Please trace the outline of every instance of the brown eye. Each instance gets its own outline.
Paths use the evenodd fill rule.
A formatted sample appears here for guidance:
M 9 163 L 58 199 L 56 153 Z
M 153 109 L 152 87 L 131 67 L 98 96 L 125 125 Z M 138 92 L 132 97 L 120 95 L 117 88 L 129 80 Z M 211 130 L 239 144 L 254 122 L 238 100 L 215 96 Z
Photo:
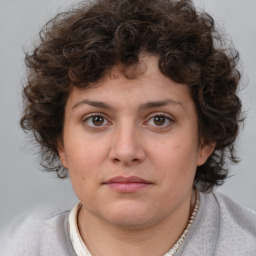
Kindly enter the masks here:
M 160 126 L 164 125 L 166 121 L 166 117 L 162 116 L 155 116 L 154 119 L 154 124 L 158 126 Z
M 167 130 L 172 127 L 173 122 L 174 124 L 174 120 L 170 115 L 160 114 L 161 113 L 153 115 L 146 121 L 146 123 L 145 124 L 152 129 L 156 129 L 156 131 L 160 131 Z
M 100 116 L 96 116 L 92 117 L 92 123 L 96 126 L 100 126 L 104 124 L 104 117 Z
M 109 124 L 108 120 L 103 116 L 99 114 L 91 114 L 90 116 L 84 119 L 83 123 L 86 127 L 90 129 L 90 128 L 94 129 L 98 128 L 98 129 L 100 128 L 101 129 L 105 127 Z

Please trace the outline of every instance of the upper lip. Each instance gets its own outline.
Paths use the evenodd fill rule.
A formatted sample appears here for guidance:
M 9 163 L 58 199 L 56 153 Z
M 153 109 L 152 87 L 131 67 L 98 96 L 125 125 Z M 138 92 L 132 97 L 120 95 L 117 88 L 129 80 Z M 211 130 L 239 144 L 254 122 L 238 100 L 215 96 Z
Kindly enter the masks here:
M 118 177 L 114 177 L 110 179 L 105 182 L 104 183 L 104 184 L 117 183 L 140 183 L 151 184 L 153 183 L 137 176 L 131 176 L 127 177 L 121 176 L 116 176 Z

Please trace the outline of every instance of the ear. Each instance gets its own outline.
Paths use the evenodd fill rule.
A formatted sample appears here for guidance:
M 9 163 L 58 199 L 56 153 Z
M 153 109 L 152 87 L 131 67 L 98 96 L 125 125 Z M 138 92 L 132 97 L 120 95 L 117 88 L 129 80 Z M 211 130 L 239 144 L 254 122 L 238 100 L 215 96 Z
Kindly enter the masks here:
M 64 146 L 63 140 L 60 138 L 58 138 L 57 143 L 57 147 L 59 158 L 62 164 L 65 168 L 68 168 L 67 161 L 67 159 Z
M 197 163 L 197 166 L 199 166 L 203 165 L 213 152 L 214 151 L 216 146 L 216 142 L 210 140 L 205 138 L 204 138 L 202 139 L 201 139 L 199 147 Z

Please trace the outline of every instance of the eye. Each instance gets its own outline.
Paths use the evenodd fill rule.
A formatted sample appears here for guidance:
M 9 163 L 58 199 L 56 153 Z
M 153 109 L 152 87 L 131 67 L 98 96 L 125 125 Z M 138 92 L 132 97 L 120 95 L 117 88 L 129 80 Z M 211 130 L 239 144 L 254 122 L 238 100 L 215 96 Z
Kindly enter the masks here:
M 155 116 L 154 118 L 153 116 L 153 121 L 155 125 L 160 126 L 164 125 L 166 121 L 166 117 L 162 116 Z
M 173 123 L 173 119 L 169 116 L 162 114 L 156 114 L 158 115 L 151 116 L 146 123 L 148 125 L 152 127 L 161 128 L 159 129 L 168 128 Z
M 96 126 L 100 126 L 103 125 L 105 120 L 104 121 L 104 117 L 100 116 L 95 116 L 88 118 L 91 119 L 92 124 Z
M 91 114 L 88 116 L 84 118 L 83 123 L 86 127 L 94 129 L 99 129 L 103 128 L 111 123 L 102 115 L 100 114 Z

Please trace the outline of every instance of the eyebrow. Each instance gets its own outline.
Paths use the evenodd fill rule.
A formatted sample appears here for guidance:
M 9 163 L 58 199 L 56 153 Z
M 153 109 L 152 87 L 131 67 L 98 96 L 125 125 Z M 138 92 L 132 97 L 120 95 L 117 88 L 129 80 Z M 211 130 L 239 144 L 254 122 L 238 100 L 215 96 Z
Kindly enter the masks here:
M 106 109 L 113 109 L 113 107 L 106 103 L 102 102 L 87 100 L 88 99 L 84 99 L 80 101 L 73 106 L 72 109 L 74 109 L 81 105 L 85 104 L 99 108 Z
M 158 101 L 153 101 L 144 103 L 140 105 L 138 109 L 140 110 L 144 110 L 154 108 L 165 106 L 169 104 L 175 105 L 179 105 L 184 108 L 184 105 L 180 102 L 176 101 L 172 99 L 166 99 L 168 100 Z M 114 109 L 112 106 L 106 103 L 98 101 L 93 101 L 85 99 L 84 99 L 80 101 L 73 106 L 72 109 L 74 109 L 80 106 L 81 105 L 86 104 L 94 107 L 111 110 Z
M 165 106 L 170 104 L 175 105 L 181 105 L 179 106 L 184 107 L 182 103 L 174 100 L 172 99 L 166 99 L 168 100 L 158 101 L 147 102 L 139 106 L 139 110 L 145 110 L 147 109 L 160 107 Z

